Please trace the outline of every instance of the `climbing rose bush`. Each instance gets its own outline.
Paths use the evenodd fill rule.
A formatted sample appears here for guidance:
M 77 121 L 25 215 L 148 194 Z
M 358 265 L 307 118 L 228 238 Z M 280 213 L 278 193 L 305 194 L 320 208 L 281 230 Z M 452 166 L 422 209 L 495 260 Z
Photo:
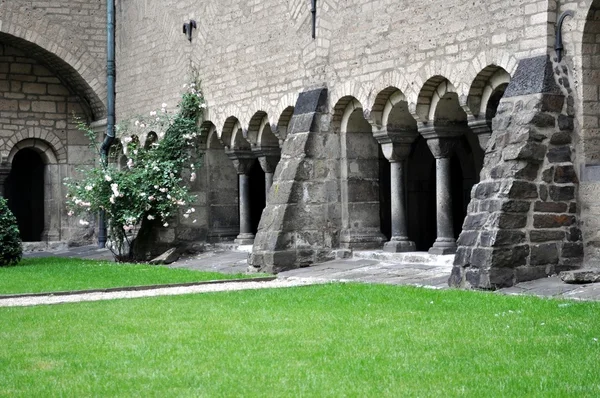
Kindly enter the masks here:
M 193 219 L 195 208 L 190 206 L 195 199 L 190 193 L 182 178 L 182 172 L 189 172 L 191 182 L 195 179 L 201 159 L 197 149 L 199 126 L 206 106 L 202 93 L 196 83 L 191 83 L 186 89 L 175 111 L 171 111 L 165 102 L 156 110 L 149 112 L 148 116 L 140 117 L 129 125 L 119 125 L 117 130 L 127 161 L 125 167 L 119 167 L 117 162 L 100 161 L 97 166 L 80 171 L 83 177 L 79 179 L 68 179 L 64 182 L 68 189 L 67 204 L 69 216 L 79 216 L 80 225 L 89 225 L 88 219 L 101 211 L 105 212 L 108 228 L 109 247 L 118 261 L 134 260 L 134 237 L 143 235 L 144 230 L 157 225 L 168 227 L 171 219 L 182 208 L 183 217 Z M 101 155 L 96 134 L 89 126 L 79 121 L 79 128 L 89 137 L 92 147 Z M 136 137 L 153 131 L 160 139 L 144 147 Z
M 22 255 L 22 244 L 16 218 L 9 209 L 6 200 L 0 197 L 0 266 L 5 266 L 18 264 L 20 262 Z

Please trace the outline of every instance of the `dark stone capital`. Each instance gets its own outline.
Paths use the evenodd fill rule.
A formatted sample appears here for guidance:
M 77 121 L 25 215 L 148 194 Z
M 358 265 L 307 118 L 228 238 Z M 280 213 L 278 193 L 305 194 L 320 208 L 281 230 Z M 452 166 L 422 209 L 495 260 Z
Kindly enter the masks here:
M 248 174 L 253 165 L 253 164 L 256 159 L 256 155 L 250 150 L 235 150 L 231 151 L 226 151 L 227 155 L 232 162 L 236 170 L 237 174 Z

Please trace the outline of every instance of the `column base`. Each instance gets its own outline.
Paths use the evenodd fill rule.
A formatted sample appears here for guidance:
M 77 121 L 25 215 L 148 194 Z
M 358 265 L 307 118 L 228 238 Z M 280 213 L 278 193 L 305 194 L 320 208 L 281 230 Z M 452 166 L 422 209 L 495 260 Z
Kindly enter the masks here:
M 234 241 L 236 243 L 240 245 L 252 245 L 254 242 L 255 235 L 250 233 L 242 233 L 238 235 Z
M 407 240 L 392 240 L 385 243 L 383 247 L 383 251 L 388 252 L 395 253 L 408 252 L 412 252 L 416 251 L 416 246 L 414 242 Z
M 456 240 L 452 239 L 444 238 L 441 240 L 438 238 L 432 247 L 428 251 L 429 254 L 440 255 L 455 254 L 457 249 Z

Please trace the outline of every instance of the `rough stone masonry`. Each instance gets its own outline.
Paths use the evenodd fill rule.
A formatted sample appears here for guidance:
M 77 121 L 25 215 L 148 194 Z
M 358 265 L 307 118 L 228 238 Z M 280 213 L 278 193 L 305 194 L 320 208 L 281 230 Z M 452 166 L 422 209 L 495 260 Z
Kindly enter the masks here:
M 600 72 L 600 1 L 464 1 L 428 2 L 373 0 L 320 0 L 313 39 L 310 2 L 299 0 L 249 2 L 240 0 L 117 1 L 117 118 L 124 122 L 157 108 L 163 101 L 174 107 L 183 84 L 189 82 L 191 68 L 198 73 L 208 105 L 202 129 L 204 167 L 191 188 L 197 196 L 195 225 L 182 218 L 155 232 L 163 244 L 192 246 L 210 242 L 234 240 L 255 245 L 249 262 L 257 268 L 274 271 L 305 266 L 363 249 L 457 253 L 451 285 L 491 289 L 587 265 L 600 264 Z M 0 185 L 19 169 L 13 159 L 28 153 L 45 165 L 43 232 L 41 239 L 79 243 L 94 236 L 73 224 L 65 214 L 59 180 L 92 159 L 82 151 L 83 140 L 69 118 L 71 108 L 101 131 L 105 114 L 104 42 L 104 1 L 0 1 L 0 45 L 4 52 L 0 57 Z M 565 51 L 560 63 L 554 52 L 556 21 L 566 9 L 576 12 L 562 27 Z M 190 42 L 180 29 L 191 18 L 198 23 Z

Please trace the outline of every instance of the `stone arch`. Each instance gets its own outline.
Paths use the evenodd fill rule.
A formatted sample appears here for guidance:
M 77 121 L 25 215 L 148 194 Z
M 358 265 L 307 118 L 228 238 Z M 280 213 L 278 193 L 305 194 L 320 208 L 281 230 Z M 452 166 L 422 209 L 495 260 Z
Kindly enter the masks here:
M 206 178 L 207 202 L 207 240 L 211 243 L 234 238 L 239 232 L 239 219 L 237 199 L 238 195 L 237 174 L 233 164 L 225 152 L 225 148 L 219 136 L 215 125 L 209 121 L 205 121 L 202 125 L 202 136 L 206 137 L 206 149 L 203 166 L 200 170 L 200 178 Z
M 247 133 L 246 137 L 252 146 L 260 145 L 260 135 L 262 130 L 264 129 L 265 125 L 269 124 L 267 113 L 261 110 L 255 113 L 251 118 L 248 126 Z
M 441 75 L 437 75 L 427 80 L 421 89 L 419 95 L 417 102 L 415 118 L 424 123 L 433 122 L 438 111 L 439 113 L 438 105 L 440 105 L 440 100 L 450 94 L 456 94 L 456 90 L 453 84 L 448 79 Z
M 368 110 L 369 98 L 369 93 L 362 84 L 350 81 L 336 88 L 331 92 L 330 99 L 330 104 L 333 105 L 331 113 L 334 115 L 334 124 L 339 122 L 341 120 L 341 116 L 337 117 L 339 113 L 344 111 L 347 104 L 350 101 L 349 98 L 355 99 L 361 103 L 364 111 Z
M 499 93 L 501 97 L 510 81 L 510 76 L 508 72 L 500 66 L 494 65 L 487 65 L 475 78 L 471 86 L 467 100 L 468 111 L 475 117 L 485 117 L 488 112 L 488 106 L 491 101 L 496 103 L 494 108 L 497 108 L 500 98 L 496 98 Z
M 245 137 L 248 135 L 242 128 L 242 126 L 237 118 L 233 116 L 231 116 L 226 119 L 221 132 L 220 138 L 224 145 L 226 150 L 237 150 L 241 149 L 245 150 L 250 149 L 250 144 Z
M 275 128 L 273 132 L 278 139 L 281 146 L 287 137 L 289 124 L 293 115 L 294 111 L 294 106 L 288 106 L 279 113 L 280 115 Z
M 15 146 L 13 146 L 9 154 L 7 161 L 10 163 L 12 163 L 16 154 L 23 149 L 29 148 L 32 149 L 39 154 L 45 165 L 46 164 L 58 164 L 59 162 L 54 149 L 49 143 L 44 140 L 33 138 L 28 138 L 18 142 Z M 61 162 L 64 163 L 65 161 Z
M 53 160 L 48 162 L 50 164 L 67 163 L 67 152 L 61 140 L 52 132 L 39 127 L 33 127 L 24 129 L 12 136 L 6 143 L 7 147 L 11 149 L 7 157 L 7 162 L 12 162 L 12 160 L 17 151 L 25 147 L 31 147 L 37 150 L 43 148 L 43 152 L 46 153 L 47 158 Z
M 379 170 L 380 152 L 379 146 L 373 135 L 373 129 L 370 123 L 365 118 L 362 104 L 355 98 L 351 96 L 343 96 L 334 107 L 334 120 L 340 133 L 341 160 L 340 165 L 340 179 L 342 227 L 340 241 L 341 247 L 357 249 L 376 248 L 381 246 L 385 238 L 381 231 Z
M 92 118 L 97 121 L 106 115 L 106 108 L 103 101 L 106 97 L 106 90 L 104 78 L 105 74 L 104 69 L 98 61 L 90 52 L 85 43 L 77 38 L 75 32 L 70 32 L 65 28 L 49 22 L 40 12 L 29 10 L 33 15 L 25 15 L 19 3 L 4 2 L 2 7 L 6 7 L 0 18 L 0 41 L 22 49 L 35 58 L 41 60 L 60 76 L 62 80 L 85 100 L 89 105 L 93 113 Z

